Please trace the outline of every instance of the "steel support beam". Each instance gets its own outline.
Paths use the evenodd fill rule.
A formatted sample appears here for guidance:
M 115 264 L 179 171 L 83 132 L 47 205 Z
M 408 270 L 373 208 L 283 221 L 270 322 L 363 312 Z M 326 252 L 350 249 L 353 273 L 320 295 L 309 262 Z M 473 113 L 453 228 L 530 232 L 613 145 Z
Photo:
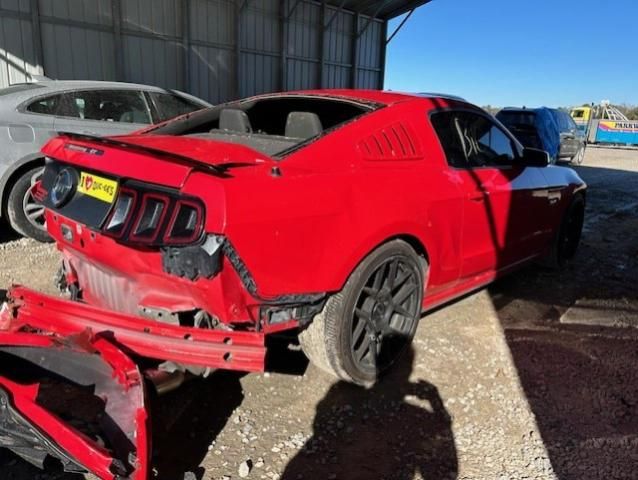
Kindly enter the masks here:
M 351 49 L 351 62 L 352 64 L 351 69 L 350 88 L 357 88 L 357 75 L 359 59 L 359 44 L 360 34 L 359 29 L 360 17 L 359 13 L 355 13 L 353 20 L 353 31 Z
M 407 4 L 400 7 L 394 10 L 388 12 L 384 12 L 384 19 L 394 18 L 399 16 L 410 11 L 410 10 L 414 10 L 422 6 L 429 4 L 433 0 L 418 0 L 416 1 L 407 3 Z
M 324 25 L 324 30 L 328 30 L 340 12 L 341 13 L 344 9 L 344 7 L 347 1 L 348 0 L 342 0 L 337 9 L 331 16 L 327 24 Z
M 297 8 L 304 0 L 296 0 L 296 1 L 291 9 L 287 13 L 286 15 L 287 19 L 290 19 L 296 10 Z
M 30 0 L 30 7 L 33 39 L 35 61 L 38 69 L 38 73 L 44 75 L 44 60 L 42 39 L 41 30 L 41 23 L 39 7 L 39 0 Z
M 280 82 L 280 91 L 284 91 L 287 90 L 287 68 L 288 34 L 288 17 L 286 8 L 287 4 L 287 0 L 280 0 L 279 5 L 280 36 L 280 74 L 279 78 Z
M 122 9 L 121 0 L 112 0 L 112 17 L 113 25 L 114 47 L 115 68 L 116 80 L 121 81 L 125 80 L 124 75 L 124 54 L 123 49 L 122 26 Z
M 185 92 L 191 91 L 190 70 L 190 51 L 191 47 L 190 42 L 191 35 L 190 30 L 190 0 L 182 0 L 182 34 L 183 56 L 183 83 L 182 87 Z
M 319 46 L 318 44 L 319 52 L 319 65 L 316 84 L 319 89 L 324 87 L 325 54 L 325 40 L 326 32 L 324 27 L 326 18 L 327 10 L 326 0 L 322 0 L 319 21 L 319 27 L 318 31 L 319 37 Z
M 416 9 L 413 9 L 409 11 L 409 12 L 402 20 L 389 37 L 384 36 L 385 39 L 386 37 L 385 43 L 386 45 L 390 43 L 392 40 L 399 32 L 405 24 L 409 19 L 415 10 Z M 387 21 L 386 23 L 386 34 L 387 32 Z
M 363 28 L 357 31 L 357 36 L 358 38 L 362 36 L 367 30 L 372 23 L 374 21 L 378 18 L 377 17 L 386 4 L 388 4 L 390 0 L 386 0 L 380 4 L 377 8 L 372 16 L 368 17 L 368 19 L 366 23 Z
M 380 54 L 380 67 L 378 79 L 378 89 L 382 90 L 384 89 L 385 73 L 386 59 L 387 45 L 387 41 L 380 44 L 381 51 Z M 383 22 L 382 29 L 382 37 L 380 38 L 386 39 L 388 30 L 388 22 L 387 20 Z
M 235 99 L 240 98 L 242 94 L 240 84 L 242 76 L 241 59 L 242 47 L 241 49 L 242 35 L 242 20 L 244 11 L 248 5 L 249 0 L 238 0 L 234 3 L 235 7 L 235 59 L 235 63 L 233 89 L 233 95 Z

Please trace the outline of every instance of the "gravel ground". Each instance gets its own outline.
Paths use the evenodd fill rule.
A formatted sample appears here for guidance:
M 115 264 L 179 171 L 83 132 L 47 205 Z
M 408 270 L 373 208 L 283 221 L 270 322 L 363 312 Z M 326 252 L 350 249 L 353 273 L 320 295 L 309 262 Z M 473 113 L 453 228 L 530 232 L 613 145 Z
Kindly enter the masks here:
M 635 366 L 638 359 L 638 186 L 638 151 L 590 149 L 579 172 L 590 186 L 585 234 L 582 247 L 574 264 L 559 274 L 531 266 L 423 318 L 413 349 L 393 373 L 369 391 L 336 382 L 307 363 L 293 339 L 274 339 L 268 359 L 269 373 L 244 375 L 218 371 L 208 379 L 193 381 L 154 404 L 155 465 L 160 479 L 339 479 L 343 480 L 410 479 L 634 479 L 638 452 L 638 380 Z M 8 235 L 0 245 L 0 287 L 19 282 L 51 293 L 51 279 L 57 262 L 54 246 L 12 239 Z M 1 479 L 75 478 L 67 475 L 41 476 L 7 453 L 0 454 Z

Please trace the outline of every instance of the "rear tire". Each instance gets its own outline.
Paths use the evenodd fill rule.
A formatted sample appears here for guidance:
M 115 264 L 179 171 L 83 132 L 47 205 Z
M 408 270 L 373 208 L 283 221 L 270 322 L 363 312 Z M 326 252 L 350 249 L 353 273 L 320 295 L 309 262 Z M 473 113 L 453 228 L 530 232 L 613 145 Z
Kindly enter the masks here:
M 17 232 L 24 236 L 32 238 L 41 242 L 51 242 L 52 240 L 46 231 L 46 227 L 44 221 L 44 208 L 36 202 L 31 193 L 35 179 L 41 175 L 42 167 L 37 167 L 27 171 L 18 178 L 11 189 L 7 201 L 7 215 L 10 226 Z
M 427 265 L 408 243 L 401 240 L 394 240 L 383 245 L 366 257 L 350 276 L 342 290 L 329 298 L 324 308 L 299 335 L 299 340 L 304 352 L 316 366 L 342 380 L 369 387 L 395 363 L 412 341 L 420 318 L 424 284 L 424 275 Z
M 583 162 L 585 154 L 585 148 L 584 146 L 579 149 L 579 150 L 576 155 L 575 154 L 573 158 L 572 156 L 571 162 L 572 164 L 581 165 Z

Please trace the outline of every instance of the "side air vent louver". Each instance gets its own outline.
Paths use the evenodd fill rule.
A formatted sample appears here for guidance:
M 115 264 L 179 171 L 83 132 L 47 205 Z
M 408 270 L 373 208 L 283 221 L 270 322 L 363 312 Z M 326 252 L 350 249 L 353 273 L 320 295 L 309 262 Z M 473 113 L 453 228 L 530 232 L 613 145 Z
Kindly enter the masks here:
M 419 145 L 409 126 L 401 122 L 397 122 L 383 128 L 367 137 L 359 143 L 359 147 L 365 159 L 374 161 L 397 160 L 413 160 L 421 157 L 421 153 Z

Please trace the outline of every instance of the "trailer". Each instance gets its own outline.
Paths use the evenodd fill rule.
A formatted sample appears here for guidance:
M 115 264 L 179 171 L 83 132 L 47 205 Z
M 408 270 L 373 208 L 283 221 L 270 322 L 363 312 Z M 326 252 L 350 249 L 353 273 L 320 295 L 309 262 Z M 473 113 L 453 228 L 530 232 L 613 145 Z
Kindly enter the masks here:
M 631 146 L 638 146 L 638 121 L 634 120 L 630 120 L 621 112 L 607 102 L 603 102 L 598 106 L 593 106 L 576 107 L 571 110 L 571 115 L 580 131 L 584 133 L 587 143 L 594 144 Z

